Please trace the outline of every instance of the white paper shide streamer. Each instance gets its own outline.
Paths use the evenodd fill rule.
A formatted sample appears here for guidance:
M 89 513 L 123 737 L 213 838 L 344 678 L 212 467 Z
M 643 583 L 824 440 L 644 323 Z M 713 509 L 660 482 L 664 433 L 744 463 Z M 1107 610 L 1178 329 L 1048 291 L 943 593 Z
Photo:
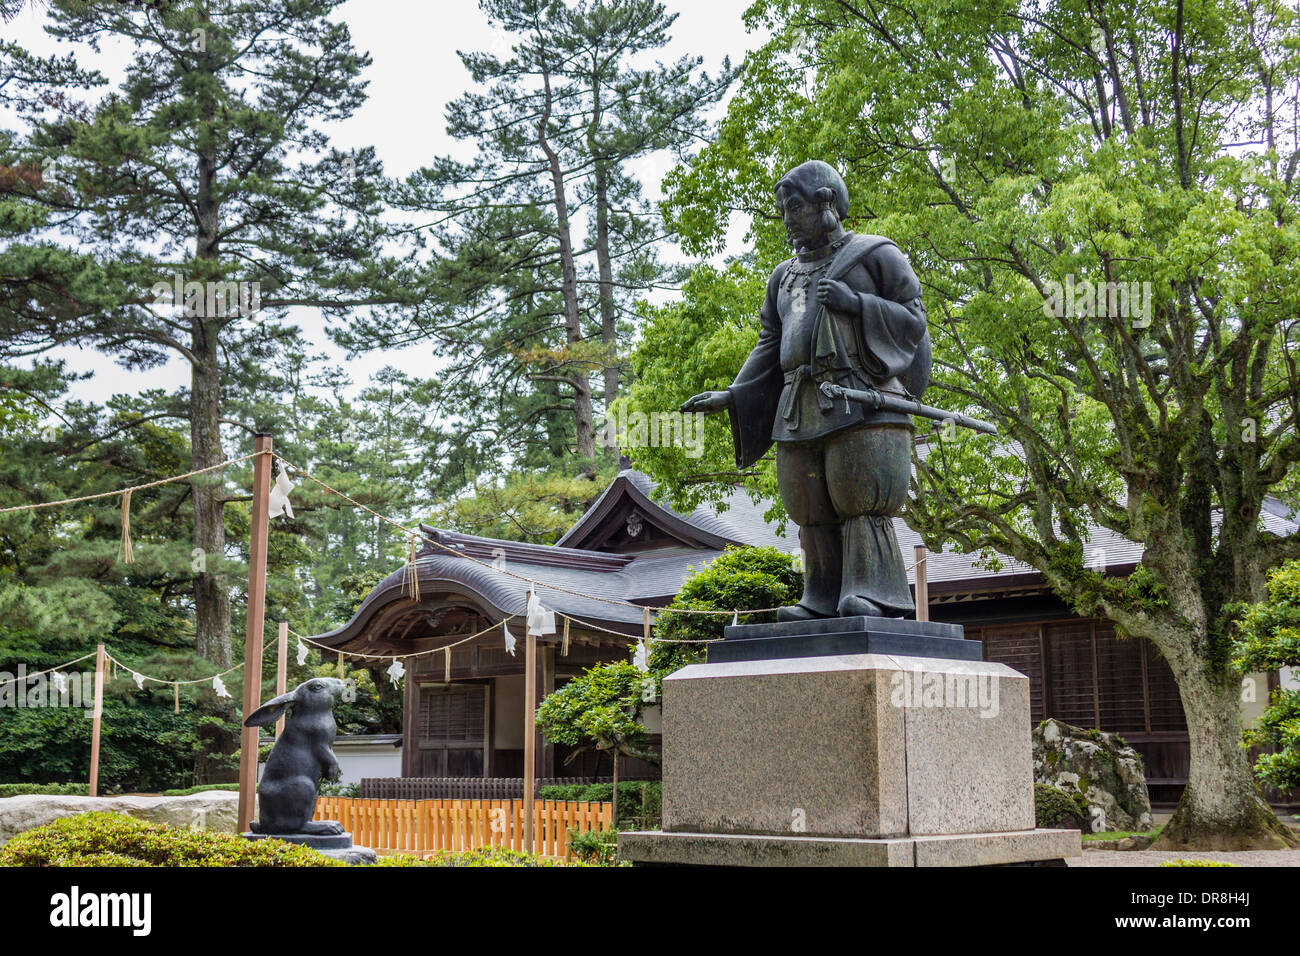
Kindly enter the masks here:
M 639 672 L 645 673 L 649 671 L 648 658 L 648 652 L 644 640 L 638 640 L 633 656 L 633 664 Z
M 290 519 L 295 518 L 288 497 L 289 492 L 293 490 L 295 485 L 288 477 L 286 468 L 282 465 L 276 478 L 269 492 L 269 509 L 268 516 L 272 518 L 283 515 Z
M 387 668 L 386 673 L 394 685 L 397 685 L 405 673 L 405 669 L 400 659 L 394 658 L 389 668 Z
M 528 597 L 526 614 L 527 632 L 535 636 L 552 635 L 556 633 L 555 615 L 553 611 L 544 607 L 541 603 L 534 589 L 530 588 Z
M 297 664 L 302 667 L 306 664 L 308 656 L 308 648 L 300 638 L 297 643 Z
M 230 698 L 231 696 L 227 690 L 220 676 L 213 677 L 212 684 L 213 690 L 219 698 Z
M 132 672 L 132 677 L 138 689 L 143 690 L 144 686 L 145 677 L 143 674 Z
M 513 656 L 515 655 L 516 640 L 509 630 L 506 621 L 503 619 L 502 626 L 506 652 Z

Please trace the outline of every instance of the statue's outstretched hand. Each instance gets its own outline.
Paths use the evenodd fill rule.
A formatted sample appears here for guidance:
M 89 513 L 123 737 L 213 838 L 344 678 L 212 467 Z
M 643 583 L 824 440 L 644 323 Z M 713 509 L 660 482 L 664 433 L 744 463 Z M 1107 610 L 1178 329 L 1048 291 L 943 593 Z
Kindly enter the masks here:
M 715 412 L 724 410 L 731 406 L 732 402 L 730 391 L 725 390 L 720 391 L 707 391 L 693 396 L 680 406 L 679 411 L 684 412 Z
M 818 282 L 817 291 L 818 301 L 823 305 L 837 312 L 855 312 L 858 306 L 857 296 L 847 284 L 841 281 L 832 279 L 823 279 Z

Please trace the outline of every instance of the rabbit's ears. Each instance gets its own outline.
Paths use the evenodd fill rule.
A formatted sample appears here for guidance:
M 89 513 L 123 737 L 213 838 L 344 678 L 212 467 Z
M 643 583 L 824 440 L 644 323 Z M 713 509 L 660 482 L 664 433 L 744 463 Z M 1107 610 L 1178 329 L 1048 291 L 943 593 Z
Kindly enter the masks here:
M 245 719 L 244 726 L 253 727 L 258 727 L 273 723 L 281 717 L 288 705 L 294 701 L 294 692 L 287 692 L 263 704 Z

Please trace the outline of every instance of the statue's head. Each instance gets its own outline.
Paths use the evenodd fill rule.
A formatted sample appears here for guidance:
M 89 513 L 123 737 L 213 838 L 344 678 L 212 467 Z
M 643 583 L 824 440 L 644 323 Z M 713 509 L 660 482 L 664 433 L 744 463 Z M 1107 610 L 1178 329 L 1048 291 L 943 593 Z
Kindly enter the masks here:
M 824 246 L 839 233 L 841 221 L 848 215 L 848 190 L 842 178 L 828 163 L 813 159 L 795 167 L 776 184 L 775 191 L 790 242 L 797 251 L 813 250 Z

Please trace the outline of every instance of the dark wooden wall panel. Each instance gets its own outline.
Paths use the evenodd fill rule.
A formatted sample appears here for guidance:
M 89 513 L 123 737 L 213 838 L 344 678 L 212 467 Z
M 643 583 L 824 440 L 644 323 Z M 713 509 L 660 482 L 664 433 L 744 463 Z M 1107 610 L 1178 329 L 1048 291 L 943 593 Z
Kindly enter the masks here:
M 1015 624 L 982 628 L 980 633 L 984 643 L 983 650 L 985 659 L 1006 664 L 1029 677 L 1030 689 L 1031 721 L 1036 724 L 1044 718 L 1043 669 L 1038 625 Z
M 1089 621 L 1045 624 L 1047 671 L 1050 690 L 1047 707 L 1049 716 L 1083 727 L 1096 727 L 1096 683 L 1094 679 L 1092 629 Z
M 1113 627 L 1105 622 L 1098 622 L 1096 629 L 1097 668 L 1100 709 L 1098 729 L 1124 734 L 1138 733 L 1147 731 L 1146 705 L 1144 698 L 1143 665 L 1143 649 L 1140 639 L 1118 639 Z
M 1148 698 L 1151 715 L 1151 732 L 1186 732 L 1186 721 L 1176 681 L 1168 664 L 1153 645 L 1147 643 L 1147 672 Z

